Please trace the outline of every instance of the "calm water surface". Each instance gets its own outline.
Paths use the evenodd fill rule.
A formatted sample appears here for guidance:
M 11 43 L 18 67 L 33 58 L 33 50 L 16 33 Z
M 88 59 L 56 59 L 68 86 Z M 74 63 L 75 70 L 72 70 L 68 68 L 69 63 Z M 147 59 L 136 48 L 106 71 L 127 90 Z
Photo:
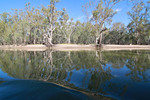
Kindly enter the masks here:
M 65 86 L 78 90 L 83 91 L 89 93 L 93 93 L 97 95 L 102 95 L 110 97 L 117 99 L 142 100 L 146 100 L 150 99 L 150 51 L 64 51 L 66 52 L 58 51 L 50 51 L 38 52 L 16 51 L 0 51 L 0 97 L 7 95 L 2 91 L 6 91 L 8 93 L 8 97 L 12 97 L 16 95 L 20 94 L 25 91 L 23 91 L 16 89 L 15 86 L 20 86 L 19 89 L 22 88 L 25 90 L 35 88 L 34 86 L 41 87 L 48 88 L 48 86 L 43 84 L 49 84 L 47 83 L 37 83 L 40 81 L 30 83 L 30 80 L 39 80 L 43 81 L 56 83 Z M 42 92 L 35 94 L 35 91 L 30 91 L 30 95 L 34 93 L 34 95 L 40 95 Z M 21 79 L 29 80 L 27 81 L 29 82 L 19 81 Z M 25 82 L 30 84 L 31 86 L 26 86 Z M 11 92 L 12 91 L 17 92 L 15 93 L 10 95 Z M 45 89 L 45 93 L 48 93 Z M 43 96 L 47 94 L 43 94 Z M 11 87 L 11 91 L 10 90 Z

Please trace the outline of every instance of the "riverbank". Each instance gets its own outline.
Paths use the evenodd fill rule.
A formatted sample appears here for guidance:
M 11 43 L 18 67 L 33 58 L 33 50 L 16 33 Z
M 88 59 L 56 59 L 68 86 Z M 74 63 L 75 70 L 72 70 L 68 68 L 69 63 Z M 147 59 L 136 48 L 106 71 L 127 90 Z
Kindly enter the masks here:
M 100 48 L 96 48 L 96 46 L 94 45 L 86 45 L 70 44 L 57 44 L 52 47 L 49 47 L 51 48 L 44 46 L 46 45 L 35 44 L 37 45 L 19 45 L 21 46 L 13 45 L 0 45 L 0 49 L 5 50 L 18 50 L 33 51 L 44 51 L 48 49 L 51 49 L 61 51 L 69 51 L 67 50 L 71 51 L 86 50 L 93 50 L 100 49 L 105 51 L 110 50 L 150 50 L 150 45 L 102 45 L 102 47 Z
M 102 50 L 106 50 L 104 51 L 109 50 L 150 50 L 150 45 L 103 45 L 102 48 Z
M 95 45 L 84 45 L 70 44 L 55 44 L 57 45 L 53 45 L 53 47 L 48 47 L 44 45 L 19 45 L 21 46 L 13 45 L 0 45 L 0 49 L 5 50 L 19 50 L 34 51 L 44 51 L 48 49 L 51 49 L 61 51 L 65 51 L 72 50 L 70 51 L 74 50 L 72 51 L 85 50 L 95 50 L 96 49 Z

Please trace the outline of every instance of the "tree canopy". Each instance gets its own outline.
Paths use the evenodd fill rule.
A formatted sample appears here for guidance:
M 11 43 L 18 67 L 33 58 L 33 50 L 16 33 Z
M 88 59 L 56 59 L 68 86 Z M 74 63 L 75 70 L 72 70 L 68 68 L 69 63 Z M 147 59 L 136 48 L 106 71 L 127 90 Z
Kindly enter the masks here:
M 64 7 L 62 10 L 58 11 L 55 4 L 59 3 L 59 0 L 50 0 L 48 7 L 43 6 L 39 7 L 31 7 L 31 4 L 29 3 L 26 4 L 24 9 L 22 10 L 17 9 L 13 9 L 13 13 L 3 12 L 0 16 L 0 45 L 15 45 L 38 44 L 44 44 L 48 46 L 53 46 L 53 44 L 61 44 L 65 43 L 74 44 L 95 44 L 99 46 L 102 44 L 150 44 L 150 2 L 145 3 L 141 0 L 130 0 L 130 4 L 132 4 L 132 8 L 127 14 L 130 19 L 130 23 L 126 26 L 121 22 L 112 23 L 113 17 L 117 13 L 114 9 L 117 3 L 121 2 L 121 0 L 98 0 L 87 2 L 87 4 L 83 5 L 83 12 L 87 15 L 88 20 L 84 22 L 76 21 L 68 15 L 67 11 Z M 112 27 L 108 27 L 108 25 L 111 26 Z M 91 13 L 89 13 L 90 11 L 91 9 Z

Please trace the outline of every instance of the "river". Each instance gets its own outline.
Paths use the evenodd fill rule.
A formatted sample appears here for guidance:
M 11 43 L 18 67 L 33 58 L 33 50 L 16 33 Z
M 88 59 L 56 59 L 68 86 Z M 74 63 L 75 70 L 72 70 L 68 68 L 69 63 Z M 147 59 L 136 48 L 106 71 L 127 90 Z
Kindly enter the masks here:
M 90 94 L 99 99 L 101 98 L 110 97 L 109 99 L 134 100 L 142 100 L 140 99 L 146 100 L 150 99 L 150 91 L 149 93 L 150 87 L 150 51 L 144 50 L 146 51 L 139 51 L 135 50 L 131 51 L 95 51 L 97 50 L 89 51 L 55 51 L 51 50 L 45 51 L 7 51 L 1 50 L 0 53 L 0 100 L 3 97 L 11 99 L 23 98 L 28 97 L 34 99 L 31 97 L 37 97 L 40 99 L 48 99 L 48 95 L 50 98 L 50 94 L 55 94 L 53 93 L 60 94 L 56 91 L 53 91 L 57 88 L 49 88 L 56 86 L 52 86 L 56 84 L 59 86 L 58 91 L 65 89 L 69 89 L 66 91 L 73 91 L 72 93 L 78 91 L 83 92 L 87 94 Z M 62 98 L 66 96 L 62 92 L 62 95 L 57 95 Z M 83 93 L 82 97 L 86 96 Z M 72 98 L 67 95 L 69 99 Z M 77 99 L 75 95 L 73 98 Z

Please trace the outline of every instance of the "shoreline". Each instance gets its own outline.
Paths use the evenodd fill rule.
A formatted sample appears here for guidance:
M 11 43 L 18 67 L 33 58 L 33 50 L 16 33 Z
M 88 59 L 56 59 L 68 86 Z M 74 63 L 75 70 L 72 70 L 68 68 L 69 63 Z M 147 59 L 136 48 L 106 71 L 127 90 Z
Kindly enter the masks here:
M 109 51 L 114 50 L 150 50 L 150 45 L 106 45 L 108 44 L 102 46 L 102 50 L 107 51 L 108 51 L 111 50 Z
M 59 51 L 73 51 L 88 50 L 95 50 L 99 49 L 103 51 L 121 50 L 150 50 L 150 45 L 117 45 L 103 44 L 101 48 L 99 48 L 94 45 L 86 45 L 70 44 L 57 44 L 52 47 L 48 47 L 44 45 L 40 45 L 36 44 L 34 45 L 23 45 L 25 46 L 21 45 L 17 46 L 18 45 L 0 45 L 0 50 L 11 50 L 16 51 L 14 50 L 18 51 L 17 50 L 34 51 L 45 51 L 49 49 Z

